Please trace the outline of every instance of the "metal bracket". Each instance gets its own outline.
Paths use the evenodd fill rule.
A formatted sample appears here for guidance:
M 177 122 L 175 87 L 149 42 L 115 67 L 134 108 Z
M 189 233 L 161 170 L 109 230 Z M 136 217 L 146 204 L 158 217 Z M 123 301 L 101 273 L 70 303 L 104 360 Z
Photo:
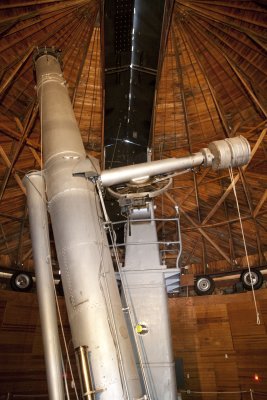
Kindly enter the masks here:
M 84 177 L 93 181 L 94 181 L 98 180 L 99 176 L 99 172 L 98 170 L 99 168 L 95 159 L 91 157 L 89 157 L 82 160 L 77 163 L 73 170 L 73 176 L 77 176 Z
M 129 190 L 127 191 L 129 192 L 119 193 L 119 192 L 108 187 L 108 191 L 111 195 L 112 196 L 117 199 L 125 198 L 130 199 L 153 198 L 163 193 L 169 189 L 173 182 L 172 177 L 168 177 L 164 178 L 164 182 L 166 179 L 167 183 L 161 187 L 157 188 L 150 189 L 150 186 L 154 184 L 156 185 L 158 182 L 163 181 L 155 178 L 147 182 L 147 189 L 144 184 L 139 188 L 138 184 L 133 185 L 129 184 L 126 184 L 125 189 Z M 141 188 L 143 186 L 143 190 L 142 192 Z
M 107 389 L 94 389 L 96 390 L 88 391 L 86 393 L 82 394 L 82 397 L 89 396 L 92 394 L 103 392 Z
M 206 148 L 202 148 L 201 151 L 204 159 L 203 163 L 204 167 L 206 167 L 211 166 L 214 158 L 214 156 L 211 152 L 210 149 Z

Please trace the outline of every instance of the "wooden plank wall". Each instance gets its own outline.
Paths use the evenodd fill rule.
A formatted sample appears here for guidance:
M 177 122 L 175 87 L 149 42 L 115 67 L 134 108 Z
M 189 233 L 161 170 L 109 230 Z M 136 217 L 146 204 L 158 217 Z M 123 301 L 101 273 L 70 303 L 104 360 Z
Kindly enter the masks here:
M 177 298 L 169 299 L 174 355 L 183 358 L 184 366 L 185 389 L 193 391 L 235 391 L 252 389 L 265 395 L 259 395 L 253 394 L 253 400 L 267 400 L 267 288 L 256 291 L 256 296 L 260 313 L 261 326 L 256 324 L 255 312 L 251 293 L 243 293 L 231 295 L 216 295 L 200 297 Z M 1 290 L 0 295 L 0 394 L 13 393 L 25 393 L 28 400 L 30 394 L 37 394 L 47 393 L 41 334 L 36 295 L 32 293 L 18 293 Z M 251 400 L 250 394 L 231 394 L 227 395 L 205 394 L 187 394 L 183 393 L 183 400 Z M 68 344 L 72 357 L 73 353 L 63 297 L 59 301 Z M 252 380 L 256 372 L 261 380 L 257 383 Z
M 26 395 L 23 399 L 35 398 L 34 395 L 41 394 L 47 394 L 47 388 L 44 361 L 40 322 L 39 319 L 37 298 L 35 293 L 19 293 L 3 290 L 0 293 L 0 394 L 0 398 L 4 400 L 6 393 Z M 63 297 L 59 297 L 59 302 L 64 330 L 70 353 L 72 360 L 74 366 L 72 345 L 70 341 L 70 333 L 64 301 Z M 62 342 L 63 355 L 63 359 L 66 360 L 63 343 Z M 67 376 L 69 383 L 71 378 L 68 370 Z M 62 335 L 60 334 L 61 343 L 62 341 Z M 41 398 L 48 399 L 47 396 Z
M 257 326 L 254 304 L 251 292 L 229 295 L 218 295 L 170 299 L 169 302 L 174 352 L 175 358 L 182 357 L 184 364 L 185 390 L 201 392 L 210 392 L 227 391 L 231 392 L 255 390 L 253 394 L 204 394 L 184 394 L 182 399 L 229 400 L 252 400 L 263 400 L 267 399 L 267 289 L 262 289 L 255 292 L 259 311 L 261 324 Z M 253 378 L 255 373 L 259 375 L 259 381 L 255 382 Z

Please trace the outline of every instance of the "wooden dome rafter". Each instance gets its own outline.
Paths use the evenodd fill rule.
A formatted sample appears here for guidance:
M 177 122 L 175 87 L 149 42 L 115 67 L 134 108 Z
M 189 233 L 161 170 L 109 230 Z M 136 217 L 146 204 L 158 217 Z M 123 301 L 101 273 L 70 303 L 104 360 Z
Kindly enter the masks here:
M 161 75 L 158 83 L 154 114 L 153 150 L 155 158 L 176 157 L 196 151 L 212 140 L 243 134 L 257 150 L 252 161 L 245 171 L 239 170 L 237 188 L 250 252 L 255 254 L 255 263 L 266 263 L 266 194 L 264 172 L 266 165 L 265 134 L 261 134 L 266 124 L 266 106 L 265 96 L 267 81 L 264 72 L 266 68 L 266 8 L 254 1 L 243 2 L 209 1 L 178 1 L 174 2 L 172 21 L 164 54 Z M 40 0 L 36 2 L 30 1 L 4 2 L 0 7 L 0 57 L 2 62 L 0 92 L 2 97 L 0 126 L 1 132 L 0 154 L 1 170 L 0 193 L 2 197 L 0 219 L 1 229 L 0 264 L 9 266 L 16 262 L 24 262 L 27 268 L 32 269 L 31 245 L 25 211 L 24 189 L 21 180 L 28 170 L 41 167 L 39 118 L 36 116 L 34 82 L 31 57 L 34 46 L 53 46 L 62 49 L 64 72 L 85 146 L 87 151 L 100 159 L 102 150 L 103 118 L 102 49 L 100 28 L 97 18 L 101 5 L 97 0 L 62 1 Z M 164 207 L 158 206 L 159 214 L 171 216 L 174 204 L 178 203 L 181 209 L 182 232 L 184 245 L 183 265 L 194 264 L 193 271 L 201 271 L 214 262 L 214 268 L 234 268 L 233 259 L 241 259 L 243 252 L 236 211 L 228 175 L 223 172 L 219 176 L 210 170 L 201 170 L 174 179 L 173 187 L 169 191 L 169 197 L 164 196 Z M 29 117 L 33 121 L 32 128 L 27 130 Z
M 184 156 L 197 151 L 212 141 L 242 134 L 249 140 L 253 153 L 252 161 L 247 166 L 233 171 L 251 267 L 267 264 L 267 155 L 266 141 L 267 81 L 267 1 L 239 0 L 167 0 L 165 13 L 172 16 L 171 21 L 163 25 L 163 51 L 160 55 L 161 70 L 157 82 L 153 114 L 152 151 L 155 159 Z M 64 68 L 63 72 L 87 153 L 103 161 L 104 103 L 104 53 L 101 9 L 103 2 L 96 0 L 2 0 L 0 8 L 0 270 L 22 269 L 33 272 L 34 268 L 23 177 L 30 170 L 41 169 L 42 159 L 40 123 L 38 114 L 32 56 L 35 46 L 60 48 Z M 196 391 L 237 390 L 247 388 L 251 371 L 259 367 L 263 372 L 266 343 L 266 288 L 256 293 L 262 320 L 262 326 L 256 326 L 251 294 L 170 299 L 174 341 L 175 357 L 184 357 L 185 369 L 190 375 L 189 388 Z M 235 200 L 228 171 L 215 172 L 209 168 L 201 168 L 175 177 L 167 193 L 155 199 L 158 217 L 177 217 L 174 207 L 178 204 L 183 245 L 182 271 L 196 275 L 219 273 L 237 273 L 239 267 L 246 268 L 245 252 Z M 15 293 L 5 290 L 0 303 L 2 330 L 2 349 L 1 392 L 41 394 L 46 392 L 45 374 L 35 296 L 30 293 Z M 159 237 L 169 241 L 175 238 L 176 228 L 173 224 L 163 223 L 158 226 Z M 51 247 L 54 272 L 59 272 L 52 234 Z M 175 266 L 176 254 L 168 253 L 165 260 L 167 267 Z M 60 301 L 64 327 L 68 325 L 66 312 Z M 8 280 L 1 280 L 2 287 L 9 288 Z M 231 289 L 234 281 L 227 281 L 224 286 Z M 266 391 L 266 383 L 263 378 L 261 387 Z
M 245 50 L 245 46 L 249 43 L 248 48 L 253 52 L 249 55 L 255 60 L 255 53 L 258 57 L 262 71 L 266 63 L 266 57 L 262 47 L 251 38 L 254 27 L 250 28 L 249 36 L 245 41 L 246 29 L 242 25 L 238 31 L 239 20 L 229 19 L 219 17 L 213 20 L 211 16 L 214 12 L 213 5 L 225 6 L 224 2 L 215 2 L 209 3 L 210 14 L 206 11 L 202 12 L 202 2 L 186 1 L 176 1 L 169 39 L 171 41 L 171 35 L 176 34 L 176 74 L 181 78 L 175 86 L 176 94 L 179 100 L 168 101 L 168 110 L 170 115 L 171 107 L 175 108 L 178 101 L 183 105 L 183 116 L 192 115 L 193 106 L 188 99 L 190 95 L 197 100 L 202 110 L 201 115 L 202 119 L 205 108 L 209 112 L 213 99 L 213 109 L 209 119 L 210 123 L 219 121 L 219 131 L 213 135 L 231 136 L 242 133 L 247 137 L 251 137 L 249 128 L 258 127 L 253 133 L 257 136 L 265 124 L 265 111 L 262 97 L 256 95 L 252 89 L 252 83 L 248 84 L 248 75 L 244 72 L 247 66 L 238 68 L 231 60 L 235 58 L 232 53 L 240 57 Z M 212 207 L 207 207 L 207 200 L 203 202 L 203 190 L 200 196 L 197 181 L 194 176 L 191 188 L 185 198 L 188 204 L 192 196 L 192 206 L 184 212 L 185 221 L 192 225 L 188 228 L 184 228 L 189 232 L 196 231 L 201 232 L 202 250 L 202 256 L 197 257 L 202 265 L 206 265 L 203 249 L 203 241 L 210 240 L 209 236 L 204 239 L 201 225 L 216 226 L 222 218 L 229 219 L 227 202 L 231 204 L 233 200 L 232 196 L 228 197 L 231 190 L 224 175 L 223 179 L 216 178 L 208 171 L 204 171 L 200 189 L 204 188 L 205 182 L 220 182 L 221 199 L 217 188 L 217 200 Z M 259 262 L 265 262 L 264 247 L 262 240 L 266 232 L 254 217 L 253 205 L 250 185 L 252 181 L 248 177 L 251 165 L 266 165 L 266 158 L 264 154 L 264 132 L 257 143 L 257 161 L 253 160 L 245 174 L 240 170 L 240 183 L 239 193 L 244 202 L 242 209 L 251 221 L 256 238 L 254 245 L 249 245 L 251 251 L 255 246 Z M 156 123 L 154 134 L 154 149 L 157 157 L 161 157 L 179 154 L 184 151 L 192 151 L 192 145 L 184 141 L 181 136 L 181 132 L 187 131 L 187 137 L 200 138 L 198 144 L 204 139 L 202 134 L 194 132 L 187 128 L 191 125 L 187 123 L 176 126 L 176 131 L 180 132 L 180 142 L 176 137 L 177 144 L 176 151 L 162 152 L 165 143 L 169 146 L 172 141 L 168 141 L 169 137 L 164 126 Z M 231 229 L 232 224 L 228 221 L 227 226 L 230 239 L 230 258 L 227 246 L 217 247 L 220 240 L 216 240 L 216 231 L 212 235 L 212 245 L 233 267 L 234 253 L 234 241 L 237 246 L 237 231 L 232 234 Z M 229 30 L 228 35 L 231 40 L 231 30 L 242 32 L 242 40 L 238 41 L 234 35 L 235 43 L 227 49 L 226 44 L 217 33 L 217 41 L 211 40 L 214 30 L 219 30 L 220 34 L 225 34 L 226 25 Z M 160 96 L 164 89 L 164 76 L 169 78 L 173 71 L 168 62 L 168 71 L 163 68 L 161 82 L 162 86 L 158 88 L 158 120 L 165 120 L 163 114 L 164 106 Z M 180 183 L 180 195 L 175 187 L 169 191 L 172 197 L 173 204 L 178 204 L 183 207 L 182 193 L 184 184 Z M 215 124 L 210 128 L 201 121 L 196 111 L 195 114 L 198 121 L 199 133 L 204 127 L 211 141 Z M 197 75 L 191 84 L 184 88 L 184 81 L 188 75 L 189 68 L 191 68 L 190 78 L 194 77 L 195 71 L 194 65 L 199 71 Z M 262 206 L 266 196 L 264 191 L 259 197 L 255 207 Z M 200 92 L 206 90 L 204 98 L 209 100 L 209 105 L 198 96 L 197 87 Z M 186 247 L 195 242 L 195 236 L 187 238 Z M 249 6 L 244 8 L 253 16 L 254 8 Z M 190 256 L 185 259 L 190 265 L 190 257 L 195 253 L 191 246 Z M 203 223 L 199 224 L 201 212 L 204 216 Z M 167 48 L 165 62 L 169 56 L 170 52 Z M 248 64 L 248 56 L 241 58 Z M 266 77 L 260 76 L 264 86 Z M 238 241 L 238 247 L 242 248 L 242 241 Z M 224 207 L 224 218 L 221 212 L 221 207 Z M 188 57 L 190 66 L 184 62 Z M 201 84 L 197 77 L 202 76 Z M 165 132 L 160 134 L 162 127 Z M 169 128 L 171 119 L 168 119 Z M 255 36 L 259 34 L 256 29 Z M 198 219 L 198 223 L 193 224 Z M 223 194 L 226 189 L 226 195 Z
M 39 118 L 35 121 L 37 110 L 31 115 L 36 99 L 34 77 L 33 78 L 32 51 L 36 45 L 54 46 L 62 49 L 62 55 L 66 76 L 71 96 L 77 95 L 81 81 L 81 73 L 84 66 L 99 9 L 97 1 L 87 1 L 77 2 L 73 1 L 62 3 L 52 2 L 56 5 L 50 5 L 51 1 L 46 8 L 47 2 L 41 2 L 43 8 L 37 12 L 31 12 L 25 13 L 25 3 L 20 3 L 19 11 L 23 14 L 2 19 L 2 23 L 15 22 L 4 35 L 7 39 L 0 44 L 0 55 L 3 61 L 1 93 L 2 97 L 2 116 L 0 124 L 1 130 L 5 138 L 0 145 L 1 161 L 5 168 L 5 176 L 0 189 L 1 196 L 7 198 L 1 201 L 1 210 L 10 209 L 10 212 L 3 212 L 4 228 L 2 225 L 2 233 L 4 249 L 3 264 L 11 265 L 25 263 L 31 256 L 31 244 L 27 224 L 23 235 L 20 227 L 24 222 L 24 216 L 23 205 L 25 201 L 24 196 L 25 191 L 21 179 L 28 170 L 41 168 Z M 18 184 L 19 191 L 13 201 L 22 205 L 17 209 L 9 206 L 7 194 L 11 187 L 15 189 Z M 33 126 L 25 132 L 28 116 L 30 116 L 34 122 Z M 12 221 L 10 235 L 4 232 L 7 228 L 6 221 Z M 21 219 L 9 219 L 10 214 L 19 213 Z M 23 245 L 24 255 L 20 261 L 16 254 L 20 253 Z M 11 241 L 15 241 L 17 249 L 9 245 Z M 19 46 L 19 51 L 12 55 L 15 46 Z M 37 3 L 30 2 L 29 6 L 38 7 Z M 19 103 L 21 98 L 27 99 L 27 103 Z M 9 12 L 14 7 L 8 7 Z M 78 103 L 74 97 L 74 104 Z M 80 122 L 84 125 L 84 118 Z M 5 8 L 1 7 L 0 13 Z M 96 147 L 100 150 L 100 144 Z

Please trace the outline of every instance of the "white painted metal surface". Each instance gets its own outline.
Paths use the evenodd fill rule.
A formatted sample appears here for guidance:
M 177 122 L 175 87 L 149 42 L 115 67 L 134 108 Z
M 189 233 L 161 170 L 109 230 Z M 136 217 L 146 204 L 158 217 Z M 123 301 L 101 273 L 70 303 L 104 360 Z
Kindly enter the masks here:
M 121 167 L 102 171 L 101 176 L 102 185 L 105 187 L 130 181 L 134 179 L 139 179 L 156 175 L 165 174 L 190 168 L 194 168 L 203 164 L 203 166 L 211 166 L 215 170 L 244 165 L 249 161 L 250 153 L 250 146 L 247 140 L 243 136 L 231 138 L 210 143 L 208 148 L 201 149 L 200 152 L 185 157 L 177 158 L 171 158 Z
M 39 102 L 40 106 L 45 167 L 45 177 L 48 201 L 56 247 L 62 277 L 64 292 L 74 347 L 88 346 L 92 368 L 93 381 L 96 389 L 103 389 L 103 392 L 96 394 L 96 399 L 107 400 L 114 399 L 119 400 L 140 398 L 142 394 L 141 388 L 121 304 L 106 236 L 101 223 L 101 215 L 94 184 L 81 177 L 74 177 L 72 173 L 78 161 L 86 158 L 80 134 L 57 58 L 49 54 L 40 54 L 35 61 Z M 91 168 L 96 169 L 93 162 Z
M 48 387 L 49 399 L 54 400 L 65 400 L 63 381 L 63 377 L 60 344 L 58 332 L 57 317 L 53 276 L 51 262 L 46 200 L 45 185 L 43 177 L 40 172 L 28 174 L 24 179 L 24 183 L 26 188 L 30 222 L 30 228 L 35 268 L 35 273 L 42 334 Z
M 134 209 L 130 217 L 130 221 L 131 229 L 127 229 L 126 238 L 126 244 L 125 265 L 122 271 L 122 278 L 126 299 L 135 319 L 135 324 L 138 330 L 138 325 L 143 325 L 147 327 L 147 332 L 136 335 L 139 345 L 142 350 L 142 360 L 148 383 L 151 399 L 156 400 L 177 400 L 177 391 L 175 375 L 175 368 L 172 349 L 167 295 L 164 274 L 166 267 L 161 265 L 156 228 L 156 224 L 153 220 L 154 215 L 153 210 L 153 204 L 151 201 L 146 207 L 139 209 Z M 140 223 L 137 218 L 141 218 Z M 131 222 L 131 219 L 136 220 Z

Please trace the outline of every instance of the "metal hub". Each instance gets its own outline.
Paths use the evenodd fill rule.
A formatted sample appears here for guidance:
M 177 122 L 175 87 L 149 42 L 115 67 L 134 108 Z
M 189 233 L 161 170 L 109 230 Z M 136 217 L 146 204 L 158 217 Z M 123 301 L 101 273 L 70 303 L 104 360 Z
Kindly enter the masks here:
M 172 178 L 167 177 L 162 179 L 155 177 L 156 178 L 147 179 L 143 181 L 139 182 L 135 182 L 131 181 L 125 184 L 120 185 L 115 188 L 108 188 L 108 192 L 114 197 L 118 199 L 123 198 L 143 198 L 147 197 L 149 198 L 153 198 L 164 192 L 171 186 L 172 182 Z
M 253 271 L 252 270 L 250 274 L 249 270 L 248 272 L 244 274 L 243 281 L 244 279 L 245 284 L 250 285 L 248 286 L 256 285 L 258 281 L 258 277 L 256 273 Z
M 201 291 L 208 291 L 210 289 L 211 285 L 209 280 L 205 278 L 200 278 L 197 283 L 197 288 Z
M 25 274 L 20 274 L 16 277 L 15 282 L 16 284 L 19 288 L 24 289 L 28 287 L 30 283 L 30 281 L 29 277 Z

